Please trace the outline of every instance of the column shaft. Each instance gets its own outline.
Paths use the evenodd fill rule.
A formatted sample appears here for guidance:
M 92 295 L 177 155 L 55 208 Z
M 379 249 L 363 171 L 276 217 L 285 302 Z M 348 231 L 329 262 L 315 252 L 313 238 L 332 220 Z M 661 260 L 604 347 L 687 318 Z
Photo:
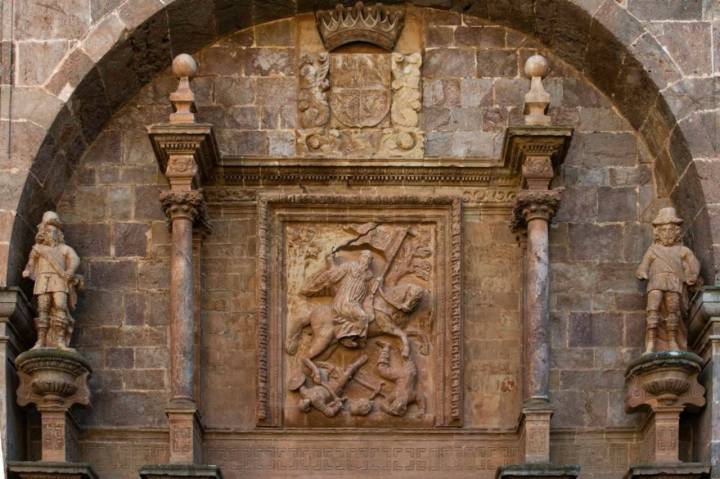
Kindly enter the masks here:
M 171 400 L 194 400 L 194 351 L 195 347 L 194 334 L 195 297 L 193 275 L 193 250 L 192 237 L 193 219 L 190 213 L 173 213 L 172 220 L 172 256 L 170 282 L 171 323 Z
M 548 218 L 539 216 L 528 219 L 527 227 L 526 280 L 525 294 L 526 362 L 527 367 L 526 378 L 526 392 L 528 400 L 549 400 L 549 357 L 550 353 L 549 336 L 549 308 L 548 304 L 549 286 L 549 269 L 548 252 L 549 248 L 548 229 Z

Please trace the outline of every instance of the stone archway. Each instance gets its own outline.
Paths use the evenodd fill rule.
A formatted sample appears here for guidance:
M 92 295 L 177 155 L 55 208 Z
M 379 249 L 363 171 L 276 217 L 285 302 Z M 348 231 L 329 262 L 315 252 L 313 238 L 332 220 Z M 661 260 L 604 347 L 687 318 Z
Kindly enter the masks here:
M 6 285 L 18 284 L 21 259 L 31 242 L 33 229 L 43 210 L 55 204 L 80 157 L 115 110 L 154 75 L 169 65 L 173 54 L 194 51 L 227 33 L 254 24 L 312 10 L 320 5 L 315 4 L 215 1 L 209 9 L 207 3 L 194 0 L 176 0 L 167 4 L 132 0 L 124 3 L 97 23 L 74 50 L 68 54 L 47 83 L 43 93 L 27 91 L 16 102 L 44 103 L 43 109 L 19 108 L 18 115 L 47 127 L 46 133 L 31 128 L 24 150 L 34 152 L 26 179 L 12 187 L 9 202 L 17 211 L 12 227 L 5 232 L 8 259 Z M 531 34 L 584 74 L 615 102 L 616 107 L 642 135 L 656 159 L 656 172 L 667 194 L 677 203 L 686 217 L 692 218 L 691 236 L 709 277 L 714 272 L 713 249 L 714 241 L 706 204 L 713 201 L 712 182 L 704 179 L 714 168 L 711 162 L 694 162 L 694 158 L 715 156 L 716 149 L 714 112 L 699 112 L 703 107 L 692 102 L 713 99 L 709 82 L 691 78 L 686 80 L 674 61 L 642 23 L 615 2 L 575 2 L 568 0 L 530 0 L 518 2 L 494 2 L 479 0 L 436 5 L 450 9 L 448 15 L 461 11 Z

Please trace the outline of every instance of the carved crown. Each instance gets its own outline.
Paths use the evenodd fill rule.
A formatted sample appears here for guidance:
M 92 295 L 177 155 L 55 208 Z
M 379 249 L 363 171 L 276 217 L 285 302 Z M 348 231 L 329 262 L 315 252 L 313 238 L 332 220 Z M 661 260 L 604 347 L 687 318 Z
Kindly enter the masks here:
M 353 6 L 346 7 L 338 3 L 334 10 L 325 10 L 316 12 L 316 24 L 325 46 L 330 51 L 340 46 L 353 42 L 365 42 L 373 44 L 390 51 L 392 50 L 404 25 L 404 7 L 388 7 L 379 3 L 375 5 L 366 7 L 362 2 L 358 2 Z

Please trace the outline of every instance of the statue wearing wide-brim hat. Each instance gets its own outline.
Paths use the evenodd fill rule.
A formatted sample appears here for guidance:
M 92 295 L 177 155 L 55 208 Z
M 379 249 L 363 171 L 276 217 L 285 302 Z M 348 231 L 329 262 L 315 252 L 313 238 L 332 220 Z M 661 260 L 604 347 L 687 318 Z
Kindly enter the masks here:
M 654 243 L 648 248 L 636 273 L 637 279 L 648 280 L 647 291 L 645 353 L 660 351 L 679 351 L 687 349 L 687 332 L 682 319 L 688 307 L 688 288 L 697 286 L 699 280 L 700 264 L 691 250 L 683 245 L 681 225 L 684 221 L 677 216 L 675 208 L 667 207 L 661 209 L 652 223 L 654 231 Z
M 657 226 L 661 225 L 670 224 L 681 225 L 683 222 L 683 220 L 677 216 L 676 211 L 674 207 L 667 207 L 661 209 L 656 217 L 652 222 L 652 226 Z
M 68 349 L 74 327 L 74 320 L 70 313 L 77 301 L 77 290 L 82 287 L 82 277 L 76 274 L 80 260 L 74 249 L 65 244 L 61 229 L 62 224 L 57 213 L 47 210 L 43 215 L 36 237 L 36 243 L 32 248 L 28 262 L 22 274 L 35 282 L 33 293 L 37 300 L 38 316 L 35 321 L 38 338 L 34 348 L 50 348 Z

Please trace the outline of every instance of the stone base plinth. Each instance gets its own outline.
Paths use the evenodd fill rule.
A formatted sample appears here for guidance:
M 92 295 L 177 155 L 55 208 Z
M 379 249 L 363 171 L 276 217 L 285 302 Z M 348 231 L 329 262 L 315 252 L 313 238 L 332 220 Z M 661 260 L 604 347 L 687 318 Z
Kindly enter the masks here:
M 38 462 L 12 462 L 8 463 L 8 467 L 9 479 L 99 479 L 89 464 L 83 463 L 53 462 Z
M 510 479 L 523 478 L 546 479 L 576 479 L 580 473 L 580 466 L 576 465 L 566 466 L 559 466 L 551 464 L 518 464 L 505 466 L 498 468 L 496 474 L 496 479 Z
M 623 479 L 630 479 L 640 478 L 649 479 L 709 479 L 711 466 L 699 463 L 674 463 L 672 464 L 644 465 L 639 465 L 631 466 Z
M 163 464 L 159 465 L 147 465 L 142 467 L 139 472 L 140 479 L 222 479 L 222 474 L 218 466 L 210 465 L 180 464 Z

